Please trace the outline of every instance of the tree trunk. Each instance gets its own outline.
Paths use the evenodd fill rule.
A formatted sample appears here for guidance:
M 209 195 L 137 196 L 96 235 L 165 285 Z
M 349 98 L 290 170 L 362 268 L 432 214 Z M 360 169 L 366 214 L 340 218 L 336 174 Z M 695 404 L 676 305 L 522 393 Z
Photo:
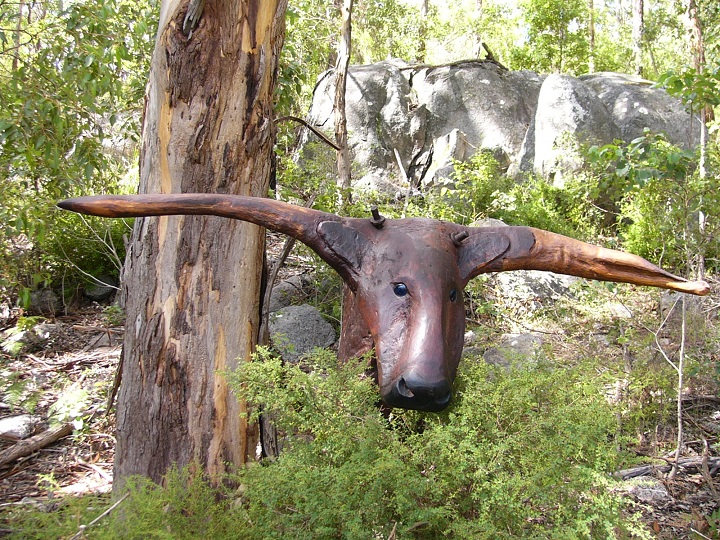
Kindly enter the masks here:
M 418 47 L 415 60 L 418 63 L 426 63 L 427 47 L 428 14 L 429 0 L 421 0 L 420 7 L 420 20 L 418 40 Z
M 643 76 L 642 46 L 644 27 L 644 0 L 633 0 L 633 13 L 632 36 L 634 63 L 634 73 L 639 76 Z
M 213 217 L 179 216 L 137 219 L 127 257 L 123 281 L 127 318 L 121 387 L 118 395 L 117 442 L 114 473 L 116 490 L 129 475 L 144 475 L 158 482 L 171 465 L 199 464 L 211 477 L 244 463 L 255 451 L 258 430 L 241 416 L 247 407 L 230 393 L 224 373 L 250 357 L 257 339 L 265 230 L 247 223 Z M 274 132 L 272 101 L 284 31 L 285 0 L 164 0 L 147 91 L 140 168 L 140 193 L 205 192 L 265 196 L 268 189 Z
M 345 202 L 351 202 L 351 170 L 347 136 L 346 108 L 345 101 L 347 74 L 351 51 L 351 21 L 353 5 L 353 0 L 344 0 L 342 7 L 342 25 L 341 38 L 338 49 L 338 55 L 336 67 L 335 96 L 333 108 L 336 142 L 339 148 L 337 152 L 337 158 L 339 197 L 339 205 L 341 209 Z
M 486 50 L 482 34 L 479 29 L 483 8 L 483 0 L 475 0 L 475 7 L 474 18 L 476 22 L 476 26 L 474 34 L 473 55 L 476 58 L 480 59 L 482 53 Z M 427 0 L 424 0 L 424 18 L 427 18 L 427 12 L 428 8 L 427 4 Z
M 589 29 L 589 48 L 588 71 L 590 73 L 595 73 L 595 17 L 594 0 L 589 0 L 588 4 L 589 20 L 588 31 Z
M 703 26 L 695 0 L 687 0 L 686 7 L 690 32 L 690 41 L 693 54 L 693 64 L 697 74 L 702 76 L 706 62 Z M 708 123 L 714 119 L 713 109 L 710 105 L 701 104 L 700 113 L 700 130 L 698 174 L 702 179 L 707 176 Z M 699 252 L 697 256 L 696 273 L 699 279 L 704 279 L 705 271 L 705 261 L 703 252 Z M 698 214 L 698 228 L 703 235 L 705 227 L 705 214 L 701 210 Z

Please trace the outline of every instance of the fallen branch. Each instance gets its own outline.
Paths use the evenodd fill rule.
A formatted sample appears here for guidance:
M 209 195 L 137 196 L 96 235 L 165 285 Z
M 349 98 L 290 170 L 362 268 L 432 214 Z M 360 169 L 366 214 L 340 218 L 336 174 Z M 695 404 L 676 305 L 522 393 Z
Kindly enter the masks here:
M 623 470 L 617 471 L 612 475 L 623 480 L 643 476 L 647 476 L 655 472 L 667 473 L 673 468 L 673 464 L 661 465 L 643 465 Z M 714 470 L 720 466 L 720 457 L 705 457 L 699 456 L 697 457 L 681 458 L 677 464 L 678 468 L 683 469 L 696 469 L 699 473 L 705 467 L 709 470 Z M 704 458 L 707 461 L 704 463 Z
M 31 454 L 53 443 L 62 438 L 71 434 L 73 430 L 72 424 L 68 423 L 58 427 L 49 429 L 39 434 L 24 440 L 19 441 L 12 446 L 0 452 L 0 468 L 8 465 L 20 458 Z

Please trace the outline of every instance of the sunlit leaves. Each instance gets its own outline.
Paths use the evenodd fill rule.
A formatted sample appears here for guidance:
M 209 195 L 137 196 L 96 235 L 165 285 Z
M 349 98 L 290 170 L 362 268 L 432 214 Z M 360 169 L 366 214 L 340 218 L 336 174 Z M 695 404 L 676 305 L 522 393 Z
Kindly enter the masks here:
M 13 286 L 14 275 L 16 235 L 22 233 L 34 252 L 46 239 L 46 232 L 63 235 L 53 224 L 55 219 L 52 209 L 57 200 L 69 195 L 113 190 L 127 170 L 135 165 L 142 102 L 149 61 L 154 43 L 156 5 L 151 1 L 104 0 L 100 2 L 81 1 L 64 4 L 64 9 L 53 2 L 0 4 L 0 24 L 6 35 L 0 52 L 0 197 L 3 201 L 0 219 L 14 225 L 1 232 L 0 271 Z

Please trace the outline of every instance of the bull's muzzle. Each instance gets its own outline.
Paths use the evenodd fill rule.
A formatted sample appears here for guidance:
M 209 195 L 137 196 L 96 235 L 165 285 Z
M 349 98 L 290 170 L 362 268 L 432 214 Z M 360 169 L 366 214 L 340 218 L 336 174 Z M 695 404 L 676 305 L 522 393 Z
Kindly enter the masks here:
M 445 378 L 430 381 L 415 373 L 411 372 L 400 376 L 383 396 L 384 403 L 391 407 L 433 412 L 443 411 L 449 404 L 451 400 L 451 383 L 449 379 Z

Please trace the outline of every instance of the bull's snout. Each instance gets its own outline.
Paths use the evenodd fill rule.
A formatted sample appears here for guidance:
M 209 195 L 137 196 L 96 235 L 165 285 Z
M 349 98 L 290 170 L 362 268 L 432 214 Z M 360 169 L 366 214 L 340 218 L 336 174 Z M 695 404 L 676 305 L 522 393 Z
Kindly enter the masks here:
M 386 404 L 393 407 L 425 411 L 438 412 L 446 408 L 451 400 L 451 382 L 445 378 L 433 381 L 427 380 L 420 376 L 413 373 L 408 373 L 398 378 L 388 394 L 383 398 Z

